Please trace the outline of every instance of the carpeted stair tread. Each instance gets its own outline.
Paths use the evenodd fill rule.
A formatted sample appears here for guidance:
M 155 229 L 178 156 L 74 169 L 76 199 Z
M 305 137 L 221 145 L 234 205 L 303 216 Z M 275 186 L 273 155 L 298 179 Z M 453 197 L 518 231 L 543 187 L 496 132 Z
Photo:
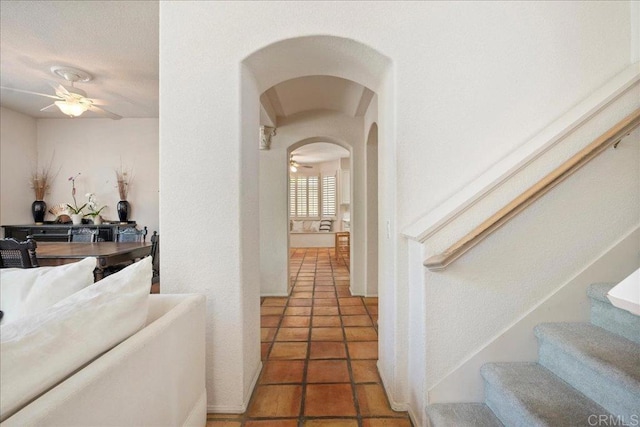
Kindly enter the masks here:
M 502 427 L 503 425 L 486 405 L 482 403 L 439 403 L 427 406 L 427 413 L 432 427 Z
M 640 345 L 596 326 L 586 323 L 546 323 L 535 326 L 534 333 L 538 338 L 547 340 L 595 370 L 612 377 L 617 381 L 622 381 L 625 385 L 640 388 Z
M 587 294 L 590 298 L 605 302 L 610 304 L 610 302 L 606 295 L 615 285 L 614 283 L 595 283 L 588 286 Z
M 539 340 L 539 363 L 610 412 L 627 418 L 635 414 L 640 406 L 640 345 L 596 326 L 585 323 L 550 323 L 536 326 L 534 331 Z
M 595 415 L 610 415 L 607 411 L 546 369 L 537 363 L 495 363 L 484 365 L 481 369 L 481 374 L 485 380 L 486 403 L 504 425 L 531 426 L 582 426 L 589 425 L 588 420 Z

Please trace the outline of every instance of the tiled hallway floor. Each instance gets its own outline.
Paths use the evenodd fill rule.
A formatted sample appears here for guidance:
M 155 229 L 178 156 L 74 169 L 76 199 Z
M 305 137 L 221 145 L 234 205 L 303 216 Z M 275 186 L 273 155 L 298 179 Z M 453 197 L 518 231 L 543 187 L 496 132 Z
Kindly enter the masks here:
M 377 370 L 377 298 L 352 297 L 349 290 L 348 259 L 335 260 L 333 248 L 292 249 L 290 266 L 294 285 L 290 297 L 268 297 L 261 301 L 261 330 L 263 369 L 246 413 L 237 415 L 221 414 L 208 414 L 207 427 L 303 427 L 327 426 L 336 427 L 410 427 L 411 423 L 406 413 L 393 411 L 390 407 Z

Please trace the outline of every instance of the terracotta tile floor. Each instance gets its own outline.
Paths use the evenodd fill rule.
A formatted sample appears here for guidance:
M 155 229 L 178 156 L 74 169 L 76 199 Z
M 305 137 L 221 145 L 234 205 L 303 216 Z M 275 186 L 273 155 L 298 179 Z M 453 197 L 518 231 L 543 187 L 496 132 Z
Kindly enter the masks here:
M 377 298 L 352 297 L 349 290 L 349 260 L 344 256 L 336 261 L 333 248 L 300 248 L 291 250 L 290 275 L 294 285 L 290 297 L 271 297 L 261 299 L 261 331 L 263 370 L 245 414 L 209 414 L 206 427 L 411 427 L 407 413 L 393 411 L 390 407 L 377 370 Z

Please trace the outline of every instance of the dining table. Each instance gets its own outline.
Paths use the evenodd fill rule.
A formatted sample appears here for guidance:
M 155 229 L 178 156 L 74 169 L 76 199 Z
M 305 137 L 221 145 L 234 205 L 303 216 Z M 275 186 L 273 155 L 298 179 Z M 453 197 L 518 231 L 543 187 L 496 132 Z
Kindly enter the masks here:
M 121 264 L 130 263 L 150 255 L 152 244 L 148 242 L 96 242 L 92 243 L 86 242 L 37 242 L 36 255 L 39 266 L 53 266 L 66 264 L 76 262 L 87 257 L 96 257 L 96 268 L 94 271 L 94 278 L 97 282 L 103 278 L 105 269 Z

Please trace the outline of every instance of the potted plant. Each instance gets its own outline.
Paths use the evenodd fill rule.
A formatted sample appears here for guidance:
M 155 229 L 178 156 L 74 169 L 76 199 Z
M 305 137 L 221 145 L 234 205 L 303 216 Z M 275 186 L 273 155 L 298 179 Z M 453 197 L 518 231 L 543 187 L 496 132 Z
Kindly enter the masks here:
M 130 205 L 127 199 L 129 188 L 131 182 L 133 177 L 131 171 L 124 168 L 121 163 L 120 168 L 115 170 L 116 176 L 117 186 L 120 198 L 120 200 L 117 205 L 117 211 L 119 219 L 121 223 L 127 223 L 130 210 Z
M 44 200 L 44 196 L 49 191 L 51 182 L 55 177 L 56 174 L 52 173 L 51 168 L 53 157 L 52 158 L 48 165 L 41 168 L 36 167 L 32 173 L 30 179 L 31 188 L 34 190 L 35 196 L 35 200 L 32 204 L 32 215 L 36 224 L 43 224 L 47 206 Z
M 102 224 L 102 218 L 100 214 L 106 207 L 106 204 L 98 209 L 96 208 L 98 207 L 96 195 L 93 193 L 87 193 L 86 196 L 88 199 L 86 206 L 88 207 L 89 211 L 85 216 L 91 217 L 94 224 L 97 225 Z
M 72 190 L 73 206 L 70 204 L 66 204 L 69 211 L 70 216 L 74 225 L 78 225 L 82 223 L 83 213 L 82 214 L 83 209 L 87 206 L 87 203 L 83 204 L 82 206 L 78 207 L 75 195 L 76 195 L 75 181 L 80 174 L 79 172 L 77 175 L 68 178 L 68 180 L 72 182 Z

